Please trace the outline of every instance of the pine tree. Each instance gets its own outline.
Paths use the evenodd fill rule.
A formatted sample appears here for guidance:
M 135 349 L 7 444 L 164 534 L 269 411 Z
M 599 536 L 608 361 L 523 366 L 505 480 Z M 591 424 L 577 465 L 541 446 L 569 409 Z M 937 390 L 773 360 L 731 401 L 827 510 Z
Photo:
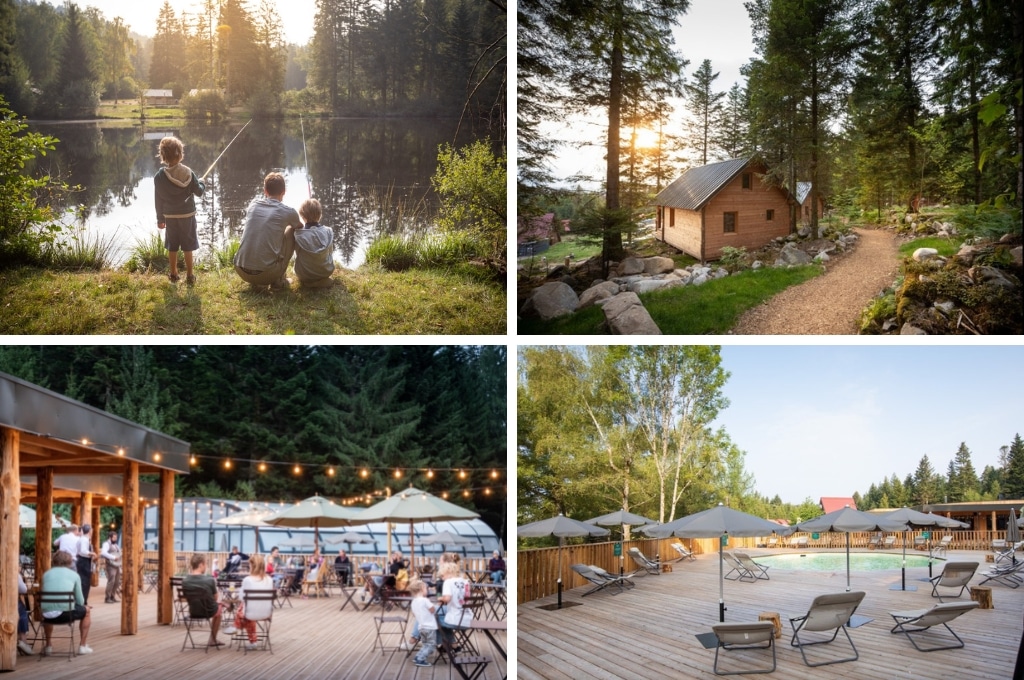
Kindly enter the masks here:
M 939 502 L 941 498 L 941 491 L 938 478 L 926 454 L 920 460 L 917 468 L 913 476 L 914 481 L 912 499 L 915 505 L 921 505 Z
M 59 66 L 54 87 L 58 110 L 64 118 L 85 118 L 94 116 L 99 103 L 98 84 L 94 66 L 93 52 L 89 49 L 92 42 L 89 25 L 84 19 L 76 4 L 68 2 L 65 6 L 66 16 L 62 42 L 59 55 Z
M 1003 485 L 1004 495 L 1009 498 L 1024 498 L 1024 442 L 1018 432 L 1009 446 L 1008 464 Z
M 963 441 L 954 457 L 950 462 L 947 477 L 948 501 L 957 502 L 976 500 L 979 494 L 979 481 L 971 460 L 971 454 Z
M 746 88 L 739 83 L 734 83 L 727 95 L 722 108 L 721 117 L 722 122 L 713 141 L 714 147 L 722 153 L 727 160 L 746 156 L 750 151 L 748 133 L 749 124 L 748 97 Z
M 691 119 L 691 145 L 700 153 L 700 165 L 707 165 L 709 148 L 716 135 L 723 109 L 722 100 L 726 97 L 726 92 L 715 92 L 713 86 L 720 73 L 713 73 L 710 59 L 705 59 L 695 72 L 691 81 L 684 84 L 685 98 Z

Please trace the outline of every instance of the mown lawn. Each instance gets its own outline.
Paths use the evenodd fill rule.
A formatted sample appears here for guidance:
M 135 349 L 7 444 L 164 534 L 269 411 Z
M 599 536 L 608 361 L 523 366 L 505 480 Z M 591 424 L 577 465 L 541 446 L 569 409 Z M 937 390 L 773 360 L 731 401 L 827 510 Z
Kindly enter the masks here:
M 163 274 L 133 274 L 118 270 L 63 272 L 28 267 L 0 272 L 0 334 L 236 334 L 506 334 L 506 292 L 500 287 L 442 271 L 420 270 L 394 273 L 368 269 L 342 270 L 331 289 L 305 290 L 293 282 L 291 289 L 274 292 L 253 291 L 230 270 L 198 272 L 197 285 L 171 284 Z
M 766 268 L 758 270 L 748 270 L 726 278 L 709 281 L 701 286 L 686 286 L 643 294 L 639 297 L 664 335 L 685 335 L 725 334 L 733 327 L 742 313 L 790 286 L 801 283 L 824 272 L 818 264 L 791 268 Z M 591 307 L 546 323 L 537 319 L 524 319 L 519 323 L 518 334 L 603 334 L 604 315 L 599 307 Z

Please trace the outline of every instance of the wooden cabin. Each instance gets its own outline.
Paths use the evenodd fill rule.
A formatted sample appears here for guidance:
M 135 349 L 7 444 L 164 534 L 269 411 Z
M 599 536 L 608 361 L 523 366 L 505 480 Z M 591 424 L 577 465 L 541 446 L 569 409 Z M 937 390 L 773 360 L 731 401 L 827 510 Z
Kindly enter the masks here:
M 163 106 L 174 105 L 176 102 L 171 89 L 146 89 L 143 95 L 146 106 Z
M 758 161 L 744 157 L 689 169 L 655 197 L 656 215 L 655 237 L 702 261 L 718 259 L 724 246 L 754 249 L 764 246 L 773 239 L 790 233 L 790 203 L 793 199 L 786 190 L 763 183 L 766 167 Z
M 811 194 L 812 182 L 798 182 L 797 185 L 796 197 L 799 208 L 799 218 L 805 224 L 810 224 L 811 220 Z M 817 210 L 819 219 L 823 218 L 824 204 L 820 193 L 817 200 Z

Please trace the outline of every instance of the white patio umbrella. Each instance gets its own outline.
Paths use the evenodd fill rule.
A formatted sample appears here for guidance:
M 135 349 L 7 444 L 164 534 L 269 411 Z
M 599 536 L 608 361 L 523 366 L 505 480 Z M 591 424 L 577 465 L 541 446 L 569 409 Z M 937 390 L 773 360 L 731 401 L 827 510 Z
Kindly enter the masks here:
M 597 536 L 605 536 L 609 534 L 609 530 L 568 518 L 561 514 L 557 516 L 517 527 L 517 537 L 536 537 L 555 536 L 559 538 L 557 593 L 558 608 L 562 608 L 562 586 L 561 569 L 562 545 L 564 537 Z
M 22 528 L 36 528 L 37 516 L 35 509 L 25 505 L 19 505 L 19 526 Z M 57 515 L 51 515 L 51 526 L 54 528 L 65 528 L 71 525 L 69 521 Z
M 850 582 L 850 532 L 857 531 L 885 531 L 889 532 L 906 531 L 908 527 L 905 522 L 892 521 L 884 517 L 857 510 L 848 506 L 796 525 L 795 530 L 809 532 L 841 532 L 846 533 L 847 577 L 847 592 L 851 591 Z
M 910 526 L 938 527 L 949 528 L 965 528 L 969 525 L 962 522 L 931 513 L 924 513 L 905 507 L 882 515 L 887 519 L 896 522 L 903 522 Z M 902 580 L 900 587 L 892 586 L 890 590 L 897 590 L 912 591 L 916 590 L 916 586 L 906 586 L 906 535 L 904 535 L 903 547 Z M 929 548 L 929 577 L 931 574 L 931 552 Z
M 624 539 L 626 525 L 654 525 L 659 523 L 657 521 L 629 512 L 624 509 L 623 509 L 604 515 L 586 520 L 584 521 L 589 524 L 594 524 L 602 526 L 621 526 L 622 540 Z M 620 576 L 624 574 L 624 556 L 620 549 Z
M 784 535 L 790 533 L 789 528 L 750 514 L 727 507 L 720 503 L 718 506 L 657 526 L 640 528 L 644 533 L 661 538 L 672 536 L 691 538 L 719 538 L 720 588 L 719 606 L 720 622 L 724 622 L 724 562 L 722 536 L 751 537 L 765 536 L 773 533 Z
M 409 522 L 410 552 L 414 556 L 414 537 L 412 524 L 418 522 L 431 522 L 470 519 L 478 518 L 480 515 L 474 511 L 449 502 L 425 491 L 411 487 L 357 513 L 357 523 L 367 523 L 383 521 L 392 522 Z
M 250 509 L 231 514 L 225 517 L 215 520 L 214 523 L 229 526 L 251 527 L 255 529 L 256 548 L 256 552 L 259 553 L 259 527 L 273 526 L 265 520 L 279 512 L 269 508 L 250 508 Z

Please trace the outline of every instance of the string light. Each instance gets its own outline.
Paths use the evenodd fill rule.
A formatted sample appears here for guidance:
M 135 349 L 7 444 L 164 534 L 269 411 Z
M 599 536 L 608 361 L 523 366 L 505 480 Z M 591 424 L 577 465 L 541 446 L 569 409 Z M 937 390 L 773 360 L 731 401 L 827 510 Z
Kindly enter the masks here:
M 259 473 L 260 472 L 266 472 L 267 468 L 267 466 L 265 462 L 261 461 L 258 466 Z
M 125 455 L 125 451 L 124 448 L 120 447 L 119 447 L 117 451 L 118 456 L 124 457 L 123 456 Z
M 327 469 L 327 474 L 330 478 L 335 476 L 335 470 L 332 466 Z
M 198 464 L 197 459 L 195 455 L 191 455 L 193 456 L 190 456 L 190 465 L 195 466 Z
M 402 473 L 401 469 L 396 468 L 394 472 L 394 476 L 396 479 L 400 479 L 402 477 Z
M 293 468 L 293 473 L 296 475 L 300 475 L 302 471 L 300 466 L 297 463 Z
M 492 469 L 490 475 L 492 479 L 496 479 L 499 477 L 499 473 L 496 469 Z
M 153 460 L 156 462 L 160 462 L 162 458 L 161 454 L 159 452 L 155 452 L 153 455 Z
M 365 468 L 363 468 L 360 472 L 360 476 L 365 479 L 369 476 L 369 471 Z
M 434 477 L 434 472 L 432 469 L 428 469 L 426 475 L 428 479 L 433 479 Z
M 230 470 L 232 467 L 232 463 L 231 459 L 225 459 L 223 465 L 226 470 Z
M 466 479 L 467 474 L 465 470 L 460 469 L 458 473 L 459 478 L 463 480 Z

